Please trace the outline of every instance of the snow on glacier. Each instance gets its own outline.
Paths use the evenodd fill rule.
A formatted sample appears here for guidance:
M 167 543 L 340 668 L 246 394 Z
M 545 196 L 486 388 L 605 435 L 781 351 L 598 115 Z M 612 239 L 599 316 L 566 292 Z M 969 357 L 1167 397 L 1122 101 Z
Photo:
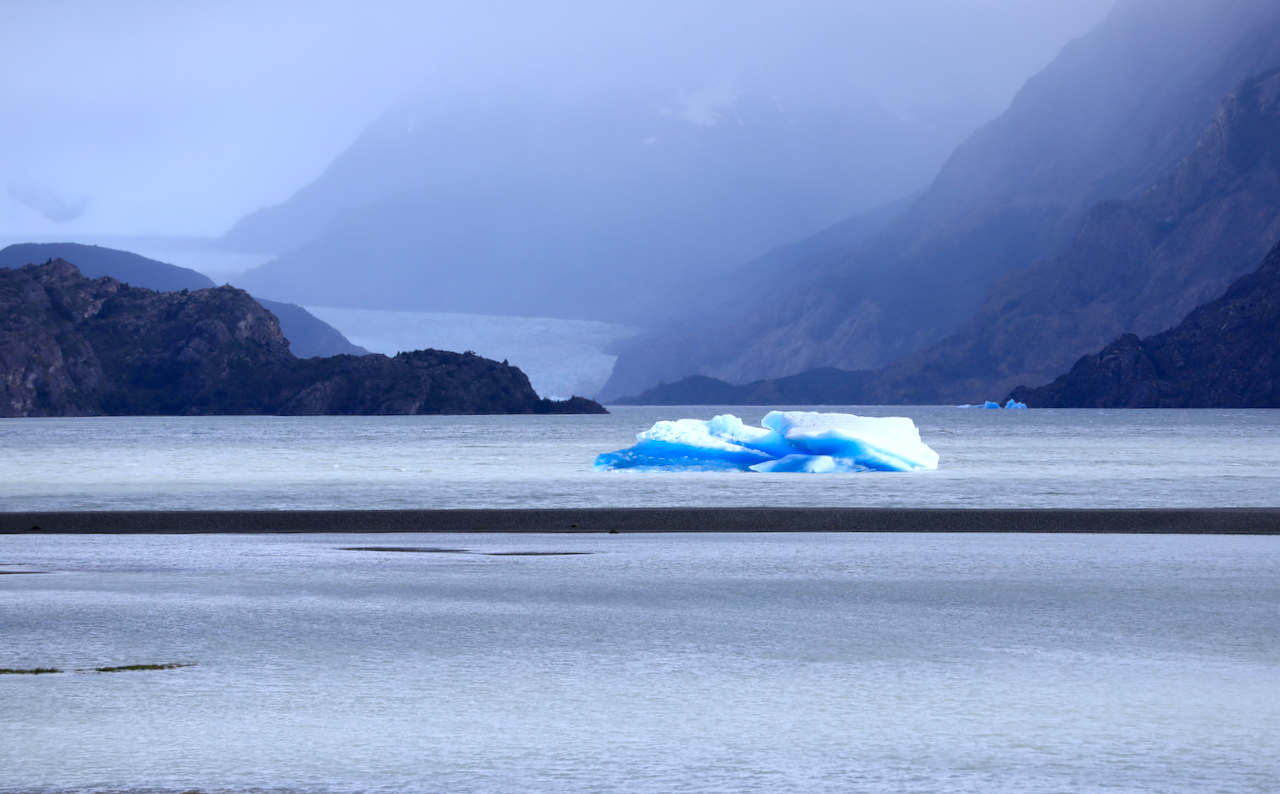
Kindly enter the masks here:
M 771 411 L 762 419 L 760 427 L 749 426 L 731 414 L 719 415 L 709 420 L 685 419 L 660 421 L 637 436 L 637 444 L 629 448 L 597 456 L 595 470 L 635 469 L 650 471 L 733 471 L 830 473 L 836 472 L 936 470 L 939 455 L 921 441 L 918 430 L 910 417 L 863 417 L 851 414 Z

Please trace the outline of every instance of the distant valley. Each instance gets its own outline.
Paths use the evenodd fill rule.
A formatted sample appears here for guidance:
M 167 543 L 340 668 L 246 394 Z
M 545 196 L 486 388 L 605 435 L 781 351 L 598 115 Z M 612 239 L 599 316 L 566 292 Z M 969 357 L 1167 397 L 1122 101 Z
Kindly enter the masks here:
M 347 308 L 552 317 L 645 326 L 689 313 L 692 289 L 780 243 L 793 241 L 864 210 L 922 189 L 957 142 L 949 129 L 911 123 L 856 91 L 835 86 L 812 93 L 745 78 L 716 88 L 661 91 L 603 84 L 562 92 L 538 89 L 497 97 L 474 97 L 443 102 L 435 97 L 409 98 L 376 122 L 316 180 L 284 203 L 247 215 L 220 240 L 228 250 L 276 254 L 276 258 L 235 280 L 253 293 L 301 304 Z

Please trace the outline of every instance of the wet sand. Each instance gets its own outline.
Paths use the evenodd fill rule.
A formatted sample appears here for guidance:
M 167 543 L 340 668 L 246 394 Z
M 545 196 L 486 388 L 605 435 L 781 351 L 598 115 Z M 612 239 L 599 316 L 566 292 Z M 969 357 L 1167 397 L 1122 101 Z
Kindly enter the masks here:
M 0 534 L 134 534 L 474 532 L 510 533 L 691 532 L 929 532 L 1280 535 L 1280 508 L 1130 509 L 744 508 L 606 508 L 306 511 L 134 511 L 0 512 Z

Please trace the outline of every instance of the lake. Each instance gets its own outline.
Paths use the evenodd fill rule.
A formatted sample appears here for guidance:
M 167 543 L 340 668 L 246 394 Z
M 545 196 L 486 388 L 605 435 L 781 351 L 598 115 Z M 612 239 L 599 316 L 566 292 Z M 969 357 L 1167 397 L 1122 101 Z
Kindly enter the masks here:
M 427 535 L 0 536 L 0 669 L 59 668 L 60 674 L 1 674 L 0 792 L 156 792 L 352 794 L 359 792 L 1274 792 L 1280 765 L 1280 537 L 852 534 Z M 843 475 L 592 472 L 594 455 L 627 446 L 656 420 L 731 412 L 755 423 L 767 409 L 620 408 L 607 417 L 107 418 L 0 421 L 0 505 L 4 510 L 812 505 L 995 507 L 1226 507 L 1280 505 L 1280 411 L 993 411 L 947 408 L 853 409 L 869 415 L 910 415 L 942 458 L 938 471 Z M 96 672 L 134 664 L 182 667 Z
M 918 425 L 923 440 L 942 455 L 938 470 L 906 473 L 818 474 L 594 472 L 591 467 L 596 454 L 627 447 L 657 420 L 731 413 L 756 424 L 769 408 L 615 407 L 608 416 L 362 417 L 120 417 L 0 420 L 0 510 L 225 509 L 350 509 L 629 506 L 1169 507 L 1280 507 L 1280 411 L 1168 410 L 990 410 L 937 407 L 837 408 L 867 415 L 907 415 Z
M 0 538 L 0 570 L 47 572 L 0 577 L 0 667 L 56 667 L 64 674 L 1 675 L 0 792 L 778 792 L 1273 792 L 1280 773 L 1280 543 L 1278 537 L 834 534 L 397 536 L 9 536 Z M 176 669 L 98 673 L 94 667 L 188 663 Z

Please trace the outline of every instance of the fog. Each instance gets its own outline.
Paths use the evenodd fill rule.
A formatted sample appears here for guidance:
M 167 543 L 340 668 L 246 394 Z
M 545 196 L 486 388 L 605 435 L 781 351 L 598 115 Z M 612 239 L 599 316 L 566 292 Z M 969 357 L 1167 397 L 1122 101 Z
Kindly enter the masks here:
M 315 179 L 372 124 L 405 98 L 510 97 L 525 91 L 662 93 L 694 125 L 744 81 L 783 87 L 795 94 L 857 96 L 950 146 L 1005 107 L 1022 82 L 1051 60 L 1062 45 L 1102 19 L 1112 0 L 846 0 L 829 2 L 469 3 L 367 2 L 171 2 L 0 2 L 0 97 L 6 122 L 0 129 L 0 237 L 71 238 L 100 234 L 217 236 L 258 208 L 282 202 Z

